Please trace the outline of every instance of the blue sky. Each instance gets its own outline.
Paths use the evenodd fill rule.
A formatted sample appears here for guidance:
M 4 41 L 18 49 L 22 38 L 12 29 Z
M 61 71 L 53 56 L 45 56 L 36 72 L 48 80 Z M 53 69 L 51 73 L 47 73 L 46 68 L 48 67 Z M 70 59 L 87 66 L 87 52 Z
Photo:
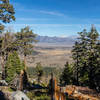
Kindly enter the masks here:
M 11 28 L 12 27 L 17 31 L 18 31 L 25 26 L 29 25 L 34 32 L 40 35 L 57 36 L 63 36 L 76 35 L 78 31 L 79 32 L 83 30 L 85 28 L 88 30 L 90 30 L 91 24 L 95 24 L 96 27 L 99 32 L 100 30 L 100 0 L 10 0 L 11 2 L 14 6 L 16 14 L 15 13 L 16 21 L 11 23 L 10 24 Z

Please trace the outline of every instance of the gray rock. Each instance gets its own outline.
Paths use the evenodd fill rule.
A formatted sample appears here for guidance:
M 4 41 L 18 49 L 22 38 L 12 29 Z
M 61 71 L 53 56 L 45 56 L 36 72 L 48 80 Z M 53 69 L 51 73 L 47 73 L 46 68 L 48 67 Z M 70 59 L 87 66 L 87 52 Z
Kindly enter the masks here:
M 4 80 L 0 80 L 0 85 L 3 86 L 7 86 L 9 84 Z
M 15 91 L 17 92 L 13 92 L 10 99 L 13 100 L 30 100 L 24 93 L 20 91 Z

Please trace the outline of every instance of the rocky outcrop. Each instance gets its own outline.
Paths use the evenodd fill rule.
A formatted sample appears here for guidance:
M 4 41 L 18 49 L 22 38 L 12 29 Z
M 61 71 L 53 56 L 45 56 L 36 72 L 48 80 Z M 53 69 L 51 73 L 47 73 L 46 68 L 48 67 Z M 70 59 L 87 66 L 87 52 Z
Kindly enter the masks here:
M 15 91 L 17 92 L 13 92 L 11 95 L 10 100 L 30 100 L 24 93 L 20 91 Z

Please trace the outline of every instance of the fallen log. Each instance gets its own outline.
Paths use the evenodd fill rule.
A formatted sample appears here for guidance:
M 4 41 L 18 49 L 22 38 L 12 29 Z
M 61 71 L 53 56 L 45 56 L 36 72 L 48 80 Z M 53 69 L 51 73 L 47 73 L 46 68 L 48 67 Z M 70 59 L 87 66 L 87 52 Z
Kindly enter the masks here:
M 97 93 L 93 90 L 86 87 L 80 87 L 72 85 L 68 85 L 70 86 L 67 86 L 65 92 L 67 92 L 70 99 L 71 98 L 72 98 L 76 100 L 100 100 L 100 99 L 97 95 Z M 81 91 L 82 89 L 82 93 Z M 85 90 L 85 94 L 84 92 Z M 83 90 L 84 90 L 84 91 L 83 92 Z M 87 91 L 87 92 L 86 93 L 86 91 Z M 93 95 L 93 93 L 94 93 L 94 94 Z

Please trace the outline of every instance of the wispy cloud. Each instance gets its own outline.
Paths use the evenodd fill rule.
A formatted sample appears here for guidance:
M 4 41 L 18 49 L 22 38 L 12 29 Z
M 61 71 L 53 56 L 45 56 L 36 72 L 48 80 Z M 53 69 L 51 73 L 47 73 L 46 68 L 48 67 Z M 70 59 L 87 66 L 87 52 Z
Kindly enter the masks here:
M 43 18 L 17 18 L 18 21 L 42 21 L 49 20 L 51 19 Z
M 47 15 L 56 16 L 66 18 L 66 20 L 70 21 L 69 20 L 72 22 L 73 21 L 77 21 L 77 22 L 91 24 L 96 23 L 100 23 L 100 19 L 98 18 L 82 18 L 84 19 L 77 17 L 73 17 L 69 15 L 67 15 L 61 12 L 55 11 L 42 10 L 28 9 L 27 9 L 23 7 L 19 8 L 21 7 L 17 8 L 17 11 L 21 11 L 27 13 L 34 13 L 35 15 L 35 13 Z M 21 18 L 18 20 L 26 21 L 24 20 L 29 21 L 35 21 L 38 19 L 28 18 Z M 18 5 L 17 3 L 16 5 Z M 39 18 L 38 20 L 40 20 Z M 50 18 L 49 19 L 50 21 Z M 41 18 L 41 20 L 42 20 L 42 19 Z M 55 20 L 56 20 L 56 19 L 55 18 Z M 61 20 L 61 19 L 60 18 L 60 20 Z
M 66 16 L 66 15 L 60 12 L 56 11 L 52 11 L 40 10 L 29 9 L 21 8 L 16 9 L 19 11 L 28 12 L 32 12 L 33 13 L 34 12 L 43 14 L 56 16 L 64 16 L 62 17 Z
M 40 13 L 45 14 L 58 16 L 66 16 L 64 14 L 59 12 L 49 11 L 40 10 Z

